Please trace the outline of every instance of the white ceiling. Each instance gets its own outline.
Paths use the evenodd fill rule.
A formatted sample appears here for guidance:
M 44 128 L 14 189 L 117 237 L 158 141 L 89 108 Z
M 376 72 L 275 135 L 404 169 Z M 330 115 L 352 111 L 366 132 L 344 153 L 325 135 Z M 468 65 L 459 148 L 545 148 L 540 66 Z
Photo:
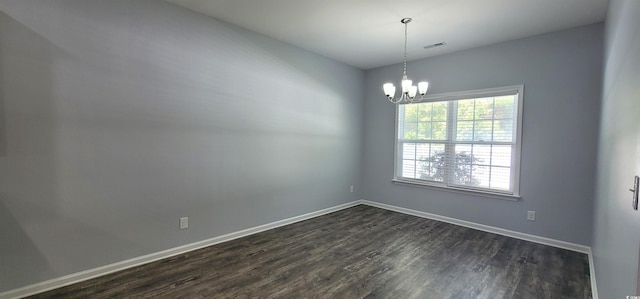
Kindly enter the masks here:
M 404 27 L 399 21 L 405 17 L 414 18 L 408 28 L 408 60 L 414 60 L 442 54 L 603 21 L 606 13 L 607 0 L 166 0 L 190 9 L 337 60 L 362 69 L 369 69 L 401 62 L 403 54 Z M 446 41 L 446 46 L 426 50 L 423 46 Z

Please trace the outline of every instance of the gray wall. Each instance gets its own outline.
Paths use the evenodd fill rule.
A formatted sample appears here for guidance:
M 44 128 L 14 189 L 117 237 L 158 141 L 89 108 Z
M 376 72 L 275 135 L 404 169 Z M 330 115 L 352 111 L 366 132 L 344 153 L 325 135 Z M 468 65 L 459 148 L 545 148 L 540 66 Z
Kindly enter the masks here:
M 594 255 L 597 282 L 600 298 L 625 298 L 630 295 L 638 295 L 636 291 L 640 237 L 640 212 L 631 210 L 631 192 L 633 176 L 640 174 L 640 1 L 634 0 L 619 1 L 615 0 L 609 2 L 609 8 L 605 30 L 605 58 L 603 90 L 598 165 L 598 175 L 594 217 L 594 234 L 592 248 Z
M 365 127 L 363 177 L 365 199 L 535 235 L 581 244 L 589 245 L 591 238 L 592 214 L 601 84 L 602 46 L 603 24 L 596 24 L 416 61 L 408 64 L 409 77 L 415 80 L 430 80 L 431 94 L 525 84 L 521 170 L 521 200 L 517 202 L 393 184 L 391 180 L 393 176 L 394 126 L 395 107 L 384 98 L 381 87 L 384 82 L 400 80 L 402 71 L 400 64 L 366 71 Z M 536 222 L 528 222 L 526 218 L 527 210 L 536 210 Z
M 13 288 L 182 245 L 359 199 L 361 194 L 348 192 L 350 184 L 359 187 L 364 72 L 288 45 L 160 1 L 85 1 L 13 1 L 0 2 L 0 237 L 0 292 Z M 178 217 L 189 216 L 190 229 L 178 231 Z

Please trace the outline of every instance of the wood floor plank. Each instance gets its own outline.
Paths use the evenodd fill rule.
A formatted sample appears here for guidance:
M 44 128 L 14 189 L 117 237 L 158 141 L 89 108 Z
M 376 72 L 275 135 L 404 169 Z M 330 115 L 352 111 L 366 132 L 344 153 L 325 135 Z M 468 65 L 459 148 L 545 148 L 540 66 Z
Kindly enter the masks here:
M 129 269 L 36 295 L 30 298 L 591 298 L 590 280 L 587 255 L 579 253 L 372 207 L 361 205 L 347 209 Z

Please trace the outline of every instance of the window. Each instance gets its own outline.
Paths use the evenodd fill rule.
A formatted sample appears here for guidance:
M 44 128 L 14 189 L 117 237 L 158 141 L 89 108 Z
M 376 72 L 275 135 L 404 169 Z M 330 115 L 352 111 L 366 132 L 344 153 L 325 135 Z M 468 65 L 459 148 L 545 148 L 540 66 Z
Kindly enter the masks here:
M 397 113 L 396 164 L 394 181 L 399 182 L 518 197 L 520 143 L 523 85 L 507 87 L 433 95 L 420 103 L 397 105 Z

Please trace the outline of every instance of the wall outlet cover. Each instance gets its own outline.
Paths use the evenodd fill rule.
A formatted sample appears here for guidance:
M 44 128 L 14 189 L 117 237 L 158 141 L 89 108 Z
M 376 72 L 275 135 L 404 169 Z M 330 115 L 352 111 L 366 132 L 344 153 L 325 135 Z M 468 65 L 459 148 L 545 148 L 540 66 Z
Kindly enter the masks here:
M 536 218 L 535 211 L 528 211 L 527 214 L 527 220 L 531 221 L 535 221 L 535 216 Z
M 188 217 L 182 217 L 179 219 L 179 223 L 180 229 L 187 229 L 189 224 L 188 223 Z

